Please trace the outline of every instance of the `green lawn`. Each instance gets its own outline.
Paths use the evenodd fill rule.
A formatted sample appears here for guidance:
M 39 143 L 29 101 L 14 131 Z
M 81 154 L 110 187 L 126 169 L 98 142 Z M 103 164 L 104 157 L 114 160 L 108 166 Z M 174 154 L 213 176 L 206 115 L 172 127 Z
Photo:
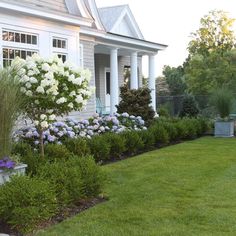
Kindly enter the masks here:
M 152 236 L 165 235 L 172 236 L 210 235 L 208 236 L 236 235 L 236 139 L 227 139 L 207 137 L 192 141 L 149 152 L 136 157 L 102 167 L 107 174 L 108 178 L 105 188 L 105 193 L 110 197 L 109 201 L 98 205 L 76 216 L 37 234 L 39 236 L 85 236 L 89 235 L 94 236 Z

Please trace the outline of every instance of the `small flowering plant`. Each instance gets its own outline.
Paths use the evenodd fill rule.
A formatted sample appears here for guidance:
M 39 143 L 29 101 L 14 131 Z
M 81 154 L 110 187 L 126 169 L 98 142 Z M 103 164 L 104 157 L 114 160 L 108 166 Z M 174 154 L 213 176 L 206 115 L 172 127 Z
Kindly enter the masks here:
M 144 130 L 146 129 L 144 120 L 139 116 L 130 116 L 127 112 L 122 114 L 116 114 L 112 116 L 105 116 L 101 117 L 97 114 L 96 114 L 87 120 L 83 120 L 79 121 L 74 119 L 68 118 L 64 122 L 60 121 L 55 122 L 49 125 L 48 129 L 43 132 L 43 140 L 45 144 L 50 143 L 54 143 L 61 144 L 65 139 L 72 138 L 86 138 L 90 139 L 94 136 L 103 134 L 109 132 L 116 133 L 120 133 L 127 130 Z M 27 127 L 16 131 L 14 134 L 15 141 L 24 140 L 32 145 L 37 147 L 39 144 L 39 133 L 35 127 Z
M 12 160 L 8 157 L 4 157 L 3 159 L 0 159 L 0 172 L 6 170 L 10 170 L 14 168 L 16 164 L 16 162 Z
M 21 91 L 28 101 L 25 109 L 28 117 L 32 120 L 40 136 L 41 150 L 42 157 L 44 156 L 43 145 L 43 133 L 49 126 L 49 124 L 54 122 L 57 116 L 62 116 L 67 114 L 72 111 L 78 111 L 82 110 L 91 96 L 94 89 L 88 85 L 92 74 L 87 69 L 77 68 L 68 62 L 63 63 L 61 59 L 56 56 L 50 59 L 43 59 L 37 54 L 33 54 L 32 58 L 27 56 L 26 60 L 16 58 L 12 63 L 12 67 L 15 68 L 16 76 L 19 80 L 21 85 Z

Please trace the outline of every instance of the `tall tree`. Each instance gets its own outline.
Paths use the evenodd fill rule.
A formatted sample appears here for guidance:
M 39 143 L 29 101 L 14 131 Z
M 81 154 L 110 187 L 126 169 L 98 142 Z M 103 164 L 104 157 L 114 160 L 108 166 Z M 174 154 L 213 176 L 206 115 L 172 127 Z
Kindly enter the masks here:
M 185 90 L 186 90 L 186 85 L 184 79 L 184 71 L 182 66 L 175 67 L 165 66 L 164 65 L 163 74 L 164 76 L 168 85 L 169 89 L 171 95 L 179 95 L 184 94 Z
M 234 49 L 235 43 L 235 37 L 232 28 L 234 21 L 234 19 L 229 18 L 225 12 L 221 11 L 211 11 L 208 15 L 203 17 L 200 22 L 201 24 L 199 30 L 192 34 L 193 38 L 190 42 L 188 48 L 189 52 L 189 56 L 184 64 L 185 78 L 189 91 L 194 94 L 209 94 L 214 89 L 223 85 L 236 88 L 236 65 L 235 61 L 236 53 Z
M 235 38 L 233 29 L 232 29 L 235 19 L 229 18 L 226 12 L 219 10 L 219 11 L 215 10 L 209 12 L 209 14 L 204 16 L 200 21 L 200 28 L 196 32 L 191 34 L 192 38 L 193 38 L 190 42 L 188 48 L 190 55 L 201 54 L 199 55 L 208 56 L 212 51 L 216 51 L 222 54 L 223 53 L 233 48 L 235 44 Z

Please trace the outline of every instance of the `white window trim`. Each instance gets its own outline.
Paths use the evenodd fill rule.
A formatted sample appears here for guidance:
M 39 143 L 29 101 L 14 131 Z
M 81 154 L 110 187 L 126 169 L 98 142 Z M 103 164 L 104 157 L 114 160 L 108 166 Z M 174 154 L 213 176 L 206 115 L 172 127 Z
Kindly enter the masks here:
M 24 49 L 35 50 L 39 51 L 39 34 L 34 33 L 25 31 L 21 31 L 17 29 L 2 27 L 1 30 L 1 36 L 0 34 L 2 45 L 1 43 L 2 48 L 4 47 Z M 10 31 L 19 33 L 23 33 L 27 34 L 34 35 L 37 37 L 37 43 L 36 45 L 32 44 L 22 43 L 17 42 L 7 41 L 2 40 L 2 32 L 5 31 Z
M 65 38 L 53 36 L 52 39 L 52 47 L 54 51 L 54 49 L 57 50 L 63 51 L 67 52 L 68 50 L 68 38 L 63 37 Z M 65 48 L 53 47 L 53 41 L 54 39 L 64 41 L 66 42 L 66 47 Z
M 51 55 L 55 55 L 60 54 L 66 55 L 66 60 L 69 60 L 69 52 L 68 48 L 69 38 L 67 35 L 63 35 L 52 33 L 50 35 L 50 47 Z M 53 39 L 58 39 L 67 41 L 66 42 L 66 48 L 61 48 L 53 47 Z
M 0 38 L 1 36 L 0 45 L 0 51 L 1 49 L 0 56 L 0 65 L 3 66 L 3 49 L 6 48 L 16 50 L 20 50 L 33 51 L 39 53 L 39 33 L 36 33 L 38 32 L 28 30 L 28 31 L 22 28 L 16 27 L 15 28 L 11 26 L 11 27 L 1 25 L 0 30 Z M 2 40 L 2 35 L 3 31 L 10 31 L 19 33 L 23 33 L 37 36 L 37 43 L 36 45 L 32 44 L 22 43 L 17 42 L 7 41 Z

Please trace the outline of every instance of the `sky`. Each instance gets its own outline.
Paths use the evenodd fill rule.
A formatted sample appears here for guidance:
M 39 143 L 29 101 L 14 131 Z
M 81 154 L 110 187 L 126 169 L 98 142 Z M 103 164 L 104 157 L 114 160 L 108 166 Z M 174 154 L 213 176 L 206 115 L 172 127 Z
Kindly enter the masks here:
M 228 12 L 229 17 L 236 18 L 236 0 L 177 0 L 179 1 L 171 0 L 144 0 L 146 1 L 138 0 L 95 0 L 98 7 L 113 6 L 115 5 L 128 4 L 146 40 L 162 43 L 168 45 L 167 49 L 158 53 L 156 60 L 156 75 L 160 77 L 164 65 L 168 65 L 176 67 L 182 65 L 188 54 L 187 49 L 188 43 L 191 39 L 190 34 L 198 29 L 200 25 L 200 19 L 210 11 L 215 10 L 222 10 Z M 148 73 L 147 58 L 144 58 L 143 63 L 144 74 L 146 77 Z M 236 35 L 236 22 L 234 28 Z

